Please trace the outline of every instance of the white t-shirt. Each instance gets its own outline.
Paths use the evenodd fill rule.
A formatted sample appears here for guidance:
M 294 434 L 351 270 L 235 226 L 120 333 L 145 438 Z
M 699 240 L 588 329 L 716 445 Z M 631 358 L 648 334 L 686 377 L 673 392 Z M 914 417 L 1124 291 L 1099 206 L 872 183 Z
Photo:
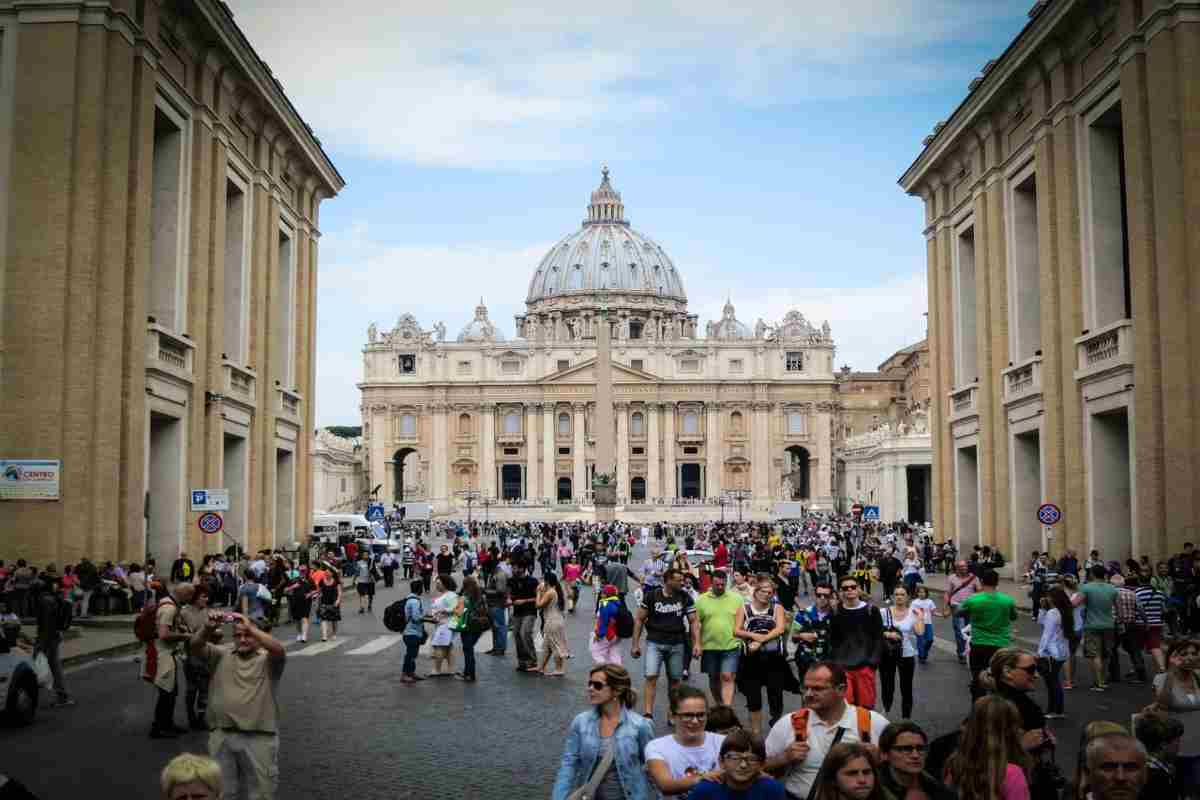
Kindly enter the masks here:
M 892 608 L 885 608 L 882 615 L 885 627 L 889 625 L 894 625 L 901 635 L 901 657 L 912 657 L 917 655 L 915 630 L 916 616 L 911 608 L 903 619 L 893 616 Z
M 925 599 L 916 599 L 911 601 L 910 608 L 915 609 L 920 609 L 923 614 L 923 621 L 928 630 L 933 624 L 934 614 L 936 610 L 936 603 L 931 599 Z
M 803 798 L 807 796 L 825 758 L 831 748 L 838 727 L 846 729 L 840 742 L 847 743 L 860 742 L 856 707 L 846 703 L 843 718 L 834 725 L 828 725 L 813 711 L 808 714 L 807 739 L 810 749 L 804 762 L 790 765 L 785 775 L 785 788 L 789 794 Z M 765 747 L 768 758 L 777 756 L 785 751 L 795 740 L 790 714 L 785 714 L 772 727 L 765 742 Z M 872 743 L 877 744 L 882 733 L 889 723 L 887 719 L 875 711 L 870 711 L 870 734 Z
M 718 769 L 720 748 L 725 737 L 721 734 L 706 732 L 704 744 L 694 747 L 685 747 L 678 742 L 673 735 L 657 738 L 646 744 L 645 761 L 660 760 L 666 763 L 672 778 L 682 778 L 688 775 L 705 773 Z M 667 798 L 681 798 L 686 795 L 663 795 Z
M 1181 686 L 1178 682 L 1173 682 L 1171 694 L 1171 702 L 1169 710 L 1173 715 L 1186 714 L 1179 720 L 1186 725 L 1179 752 L 1180 756 L 1193 756 L 1200 755 L 1200 724 L 1195 720 L 1188 718 L 1192 715 L 1186 712 L 1195 712 L 1200 711 L 1200 693 L 1189 692 L 1190 687 Z M 1160 673 L 1153 678 L 1153 685 L 1155 696 L 1160 691 L 1167 677 L 1167 673 Z

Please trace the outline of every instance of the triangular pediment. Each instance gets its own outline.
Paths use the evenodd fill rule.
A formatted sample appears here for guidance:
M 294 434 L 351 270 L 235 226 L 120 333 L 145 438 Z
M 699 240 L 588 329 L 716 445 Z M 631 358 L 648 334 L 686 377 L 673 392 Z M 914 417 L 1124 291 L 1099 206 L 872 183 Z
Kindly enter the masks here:
M 544 384 L 593 384 L 597 381 L 596 370 L 596 357 L 592 357 L 565 370 L 559 371 L 546 376 L 538 382 Z M 638 370 L 614 361 L 612 365 L 612 375 L 614 383 L 635 383 L 660 382 L 661 378 L 643 370 Z

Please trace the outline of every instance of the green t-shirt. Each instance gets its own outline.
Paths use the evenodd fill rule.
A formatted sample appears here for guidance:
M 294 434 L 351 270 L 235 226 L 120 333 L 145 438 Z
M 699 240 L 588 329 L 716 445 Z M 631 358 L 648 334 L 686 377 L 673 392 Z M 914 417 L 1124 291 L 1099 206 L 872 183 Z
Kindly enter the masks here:
M 960 604 L 959 609 L 968 613 L 971 627 L 971 642 L 982 646 L 1007 647 L 1011 644 L 1011 623 L 1017 618 L 1015 601 L 1003 592 L 985 590 L 969 597 Z
M 1116 587 L 1104 581 L 1090 581 L 1079 586 L 1079 591 L 1083 594 L 1085 610 L 1084 631 L 1102 630 L 1107 632 L 1115 629 L 1114 609 L 1115 601 L 1118 591 Z
M 725 651 L 737 648 L 740 642 L 734 635 L 734 628 L 737 611 L 746 602 L 740 594 L 727 589 L 723 596 L 717 597 L 710 591 L 698 596 L 695 605 L 697 616 L 701 626 L 702 649 L 706 650 Z

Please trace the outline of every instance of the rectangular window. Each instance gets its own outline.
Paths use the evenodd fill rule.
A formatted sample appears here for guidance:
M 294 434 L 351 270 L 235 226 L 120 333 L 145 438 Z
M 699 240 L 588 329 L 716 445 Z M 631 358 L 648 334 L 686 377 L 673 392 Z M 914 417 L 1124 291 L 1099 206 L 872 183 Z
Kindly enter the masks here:
M 346 490 L 346 480 L 344 477 L 340 479 L 340 491 L 345 492 Z
M 243 187 L 232 180 L 226 180 L 226 236 L 224 262 L 224 350 L 226 357 L 238 364 L 246 364 L 245 331 L 248 281 L 245 274 L 247 234 L 250 226 L 248 216 L 250 208 Z
M 559 455 L 571 455 L 571 447 L 561 447 L 557 449 Z
M 1010 255 L 1011 259 L 1010 322 L 1013 332 L 1013 361 L 1023 361 L 1032 357 L 1041 349 L 1040 306 L 1040 286 L 1036 175 L 1032 173 L 1012 187 L 1010 202 L 1011 216 Z
M 470 375 L 472 371 L 472 366 L 470 361 L 459 361 L 457 364 L 457 374 L 462 375 Z
M 519 448 L 503 448 L 503 454 L 507 456 L 514 456 L 519 455 Z
M 275 356 L 274 371 L 276 377 L 284 387 L 291 387 L 293 380 L 292 368 L 294 290 L 294 251 L 292 239 L 283 229 L 278 232 L 278 279 L 274 294 L 275 322 Z
M 557 370 L 560 371 L 567 370 L 570 366 L 570 361 L 568 360 L 561 359 L 557 361 Z
M 1122 319 L 1132 319 L 1123 136 L 1121 105 L 1117 103 L 1092 122 L 1087 129 L 1088 187 L 1090 206 L 1090 230 L 1086 234 L 1090 244 L 1092 312 L 1089 329 L 1098 329 Z
M 416 437 L 416 417 L 412 414 L 405 414 L 400 416 L 400 435 L 403 437 Z
M 680 360 L 680 372 L 687 373 L 699 373 L 700 365 L 699 359 L 689 358 Z
M 964 386 L 973 383 L 977 377 L 977 337 L 975 259 L 975 245 L 974 228 L 971 224 L 957 235 L 955 243 L 955 301 L 954 305 L 956 366 L 955 386 Z
M 787 431 L 788 435 L 803 435 L 806 429 L 805 420 L 805 416 L 802 412 L 796 411 L 789 411 L 787 414 Z
M 643 323 L 639 321 L 630 321 L 629 326 L 630 339 L 636 340 L 642 338 Z
M 522 419 L 522 415 L 518 412 L 509 412 L 504 415 L 502 422 L 503 430 L 504 435 L 520 435 L 522 426 L 521 423 Z
M 793 372 L 798 372 L 803 370 L 803 353 L 799 351 L 790 351 L 786 353 L 786 371 Z
M 632 455 L 645 455 L 645 448 L 641 447 L 636 447 L 632 448 Z
M 155 108 L 151 177 L 152 181 L 150 233 L 149 305 L 148 312 L 158 323 L 174 331 L 181 331 L 183 322 L 181 310 L 183 294 L 181 263 L 183 258 L 185 151 L 184 120 L 160 106 Z
M 644 361 L 641 359 L 631 359 L 631 368 L 637 370 L 644 370 Z
M 742 359 L 731 359 L 729 362 L 729 372 L 732 374 L 739 374 L 743 372 L 744 363 Z
M 502 361 L 501 366 L 501 370 L 503 374 L 516 374 L 520 372 L 521 365 L 519 360 L 513 359 L 507 359 Z
M 398 357 L 399 370 L 400 374 L 415 374 L 415 364 L 416 362 L 415 355 L 409 354 L 403 354 Z
M 684 447 L 683 451 L 685 455 L 694 455 L 698 454 L 698 447 Z

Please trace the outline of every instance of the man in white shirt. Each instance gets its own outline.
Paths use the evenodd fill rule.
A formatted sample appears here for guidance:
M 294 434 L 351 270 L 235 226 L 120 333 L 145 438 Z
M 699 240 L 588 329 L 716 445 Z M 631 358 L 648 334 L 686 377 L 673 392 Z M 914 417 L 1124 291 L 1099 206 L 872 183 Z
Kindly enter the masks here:
M 807 798 L 825 757 L 835 742 L 876 744 L 889 721 L 879 713 L 850 705 L 845 701 L 846 675 L 842 666 L 828 662 L 819 662 L 808 669 L 804 677 L 804 709 L 798 712 L 804 733 L 798 737 L 792 714 L 784 715 L 772 727 L 765 741 L 767 758 L 763 769 L 784 780 L 788 797 L 800 800 Z

